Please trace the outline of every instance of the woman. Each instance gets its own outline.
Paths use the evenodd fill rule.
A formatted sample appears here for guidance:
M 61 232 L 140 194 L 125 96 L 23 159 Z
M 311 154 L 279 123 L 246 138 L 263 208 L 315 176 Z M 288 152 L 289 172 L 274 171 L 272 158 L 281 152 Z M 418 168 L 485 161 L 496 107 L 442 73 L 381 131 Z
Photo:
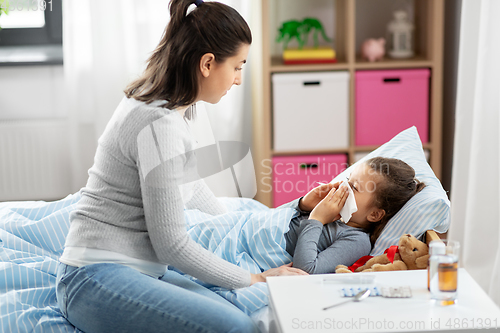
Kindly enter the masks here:
M 86 187 L 81 190 L 82 198 L 71 216 L 71 225 L 57 275 L 57 298 L 63 314 L 73 325 L 86 332 L 139 332 L 147 331 L 202 332 L 229 331 L 248 332 L 257 330 L 250 318 L 219 296 L 166 267 L 170 265 L 205 282 L 231 289 L 245 287 L 257 282 L 264 282 L 269 275 L 307 274 L 289 265 L 269 270 L 260 274 L 252 274 L 217 257 L 191 240 L 187 234 L 183 213 L 184 207 L 197 208 L 209 214 L 225 213 L 225 209 L 217 200 L 202 180 L 196 180 L 193 155 L 194 143 L 185 118 L 192 119 L 194 105 L 198 100 L 216 104 L 233 84 L 240 85 L 242 66 L 245 62 L 252 39 L 248 25 L 234 9 L 220 3 L 185 0 L 172 0 L 170 4 L 171 19 L 158 46 L 149 59 L 145 73 L 125 90 L 126 96 L 117 108 L 100 139 Z M 198 6 L 187 15 L 188 7 L 194 3 Z

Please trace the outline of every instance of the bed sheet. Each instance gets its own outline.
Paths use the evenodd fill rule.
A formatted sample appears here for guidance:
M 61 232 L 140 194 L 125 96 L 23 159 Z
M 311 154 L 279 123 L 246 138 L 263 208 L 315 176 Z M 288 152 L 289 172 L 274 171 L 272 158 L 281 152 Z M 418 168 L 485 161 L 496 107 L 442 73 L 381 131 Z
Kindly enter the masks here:
M 0 332 L 81 332 L 66 321 L 59 311 L 55 294 L 56 269 L 59 257 L 62 253 L 66 235 L 69 229 L 69 216 L 81 196 L 77 193 L 55 202 L 12 202 L 0 203 Z M 225 259 L 255 273 L 290 262 L 291 258 L 285 250 L 285 241 L 283 235 L 287 230 L 290 219 L 298 213 L 291 208 L 271 209 L 252 199 L 234 198 L 220 198 L 221 202 L 228 208 L 229 212 L 218 216 L 212 216 L 196 210 L 186 210 L 185 214 L 188 232 L 198 243 Z M 252 317 L 263 331 L 267 331 L 267 316 L 268 292 L 266 283 L 259 283 L 247 288 L 231 290 L 204 284 L 230 301 Z M 202 282 L 190 277 L 198 283 Z
M 271 209 L 252 199 L 234 198 L 219 198 L 228 207 L 229 213 L 216 216 L 212 216 L 196 210 L 185 211 L 186 221 L 188 228 L 188 232 L 195 241 L 218 256 L 230 262 L 239 266 L 252 273 L 260 273 L 271 268 L 277 267 L 291 262 L 292 258 L 286 251 L 286 243 L 283 235 L 288 231 L 290 220 L 299 213 L 295 209 L 289 208 Z M 191 277 L 195 281 L 218 293 L 249 315 L 268 304 L 268 291 L 266 283 L 258 283 L 246 288 L 230 290 L 204 283 Z
M 44 202 L 14 202 L 0 203 L 0 332 L 82 332 L 69 324 L 61 314 L 58 307 L 55 292 L 56 270 L 58 262 L 58 258 L 62 253 L 65 237 L 69 228 L 68 216 L 81 196 L 76 194 L 59 201 L 50 203 Z

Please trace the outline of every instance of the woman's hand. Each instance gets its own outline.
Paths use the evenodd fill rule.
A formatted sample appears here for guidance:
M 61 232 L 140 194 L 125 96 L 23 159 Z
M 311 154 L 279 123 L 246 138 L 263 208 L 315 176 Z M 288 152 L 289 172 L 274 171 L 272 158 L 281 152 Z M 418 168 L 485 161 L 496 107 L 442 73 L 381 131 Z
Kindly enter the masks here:
M 258 282 L 266 282 L 266 278 L 269 276 L 275 276 L 298 275 L 307 275 L 309 274 L 297 268 L 293 268 L 292 263 L 288 263 L 290 264 L 283 265 L 279 267 L 270 269 L 259 274 L 251 274 L 251 285 Z
M 344 205 L 347 198 L 349 194 L 348 190 L 346 186 L 343 186 L 337 189 L 333 187 L 324 199 L 320 201 L 312 211 L 309 217 L 310 219 L 314 219 L 320 221 L 324 225 L 332 222 L 340 218 L 339 214 Z
M 304 211 L 308 211 L 309 212 L 313 210 L 319 202 L 325 198 L 326 196 L 333 188 L 338 189 L 341 183 L 338 182 L 333 184 L 330 183 L 321 185 L 313 189 L 305 195 L 299 203 L 299 208 Z

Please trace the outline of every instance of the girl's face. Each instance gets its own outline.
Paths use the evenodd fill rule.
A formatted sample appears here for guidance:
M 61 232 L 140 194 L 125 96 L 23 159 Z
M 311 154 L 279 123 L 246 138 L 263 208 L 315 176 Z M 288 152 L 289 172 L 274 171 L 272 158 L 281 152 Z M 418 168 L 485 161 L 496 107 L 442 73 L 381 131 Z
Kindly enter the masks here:
M 370 222 L 378 222 L 383 217 L 384 211 L 378 208 L 374 205 L 375 199 L 375 192 L 377 185 L 382 180 L 382 176 L 375 171 L 369 166 L 364 163 L 355 168 L 348 179 L 348 181 L 353 191 L 358 209 L 352 216 L 350 220 L 347 224 L 351 226 L 364 228 L 368 227 Z
M 247 44 L 240 45 L 240 47 L 236 55 L 227 59 L 223 62 L 216 62 L 212 54 L 205 54 L 200 61 L 201 78 L 200 83 L 200 92 L 197 100 L 202 100 L 212 104 L 218 103 L 222 97 L 226 94 L 233 85 L 240 85 L 242 80 L 242 67 L 246 62 L 250 46 Z

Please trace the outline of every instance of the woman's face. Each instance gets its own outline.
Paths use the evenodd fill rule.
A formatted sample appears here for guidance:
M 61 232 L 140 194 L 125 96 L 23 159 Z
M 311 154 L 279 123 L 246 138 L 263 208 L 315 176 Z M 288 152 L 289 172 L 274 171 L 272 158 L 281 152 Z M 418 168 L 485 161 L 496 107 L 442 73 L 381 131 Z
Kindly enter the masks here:
M 368 165 L 364 163 L 362 163 L 353 170 L 348 180 L 354 194 L 358 210 L 352 216 L 348 224 L 353 226 L 366 228 L 368 226 L 368 222 L 377 222 L 372 220 L 371 214 L 379 209 L 374 205 L 375 197 L 375 192 L 377 185 L 382 179 L 382 177 Z
M 246 62 L 250 45 L 244 43 L 239 49 L 236 55 L 228 58 L 223 62 L 217 63 L 215 59 L 204 61 L 203 57 L 201 61 L 201 70 L 202 76 L 200 82 L 200 91 L 198 99 L 213 104 L 218 103 L 222 97 L 226 94 L 233 85 L 240 85 L 242 80 L 242 67 Z M 207 55 L 202 56 L 206 57 Z

